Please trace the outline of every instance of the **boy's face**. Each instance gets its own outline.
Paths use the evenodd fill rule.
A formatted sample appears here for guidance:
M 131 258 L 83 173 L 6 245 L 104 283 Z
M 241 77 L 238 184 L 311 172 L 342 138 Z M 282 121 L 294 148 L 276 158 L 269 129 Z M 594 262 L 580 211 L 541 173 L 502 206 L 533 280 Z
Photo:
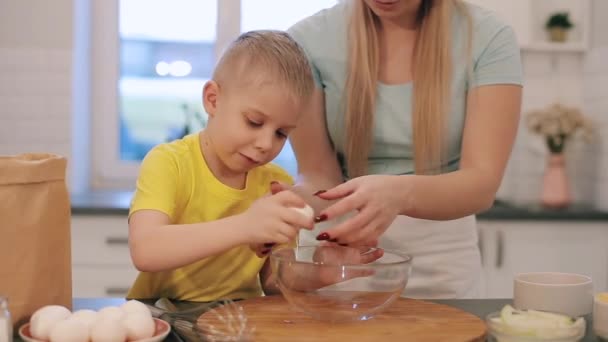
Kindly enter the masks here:
M 210 117 L 206 131 L 213 145 L 213 149 L 223 172 L 236 173 L 244 173 L 258 166 L 263 165 L 273 160 L 282 149 L 289 134 L 295 127 L 300 115 L 301 107 L 285 88 L 268 82 L 254 86 L 240 88 L 234 87 L 227 89 L 220 88 L 214 81 L 209 81 L 205 86 L 203 94 L 203 104 Z

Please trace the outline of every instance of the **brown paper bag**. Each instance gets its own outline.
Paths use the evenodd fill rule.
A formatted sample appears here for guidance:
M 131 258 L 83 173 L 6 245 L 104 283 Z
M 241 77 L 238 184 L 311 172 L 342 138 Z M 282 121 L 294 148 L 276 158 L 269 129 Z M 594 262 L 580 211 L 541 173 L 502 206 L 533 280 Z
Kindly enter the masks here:
M 8 297 L 10 310 L 15 328 L 26 322 L 34 311 L 43 306 L 54 304 L 66 306 L 71 310 L 72 298 L 71 278 L 70 203 L 65 178 L 67 162 L 65 158 L 49 154 L 24 154 L 16 156 L 0 157 L 0 294 Z

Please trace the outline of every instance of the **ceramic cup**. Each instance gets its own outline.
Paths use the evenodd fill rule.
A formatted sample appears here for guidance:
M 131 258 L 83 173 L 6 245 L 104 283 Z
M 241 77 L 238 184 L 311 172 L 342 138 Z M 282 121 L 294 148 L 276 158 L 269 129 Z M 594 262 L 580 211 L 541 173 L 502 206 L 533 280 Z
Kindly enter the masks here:
M 568 273 L 546 272 L 534 272 L 532 273 L 521 273 L 516 276 L 514 282 L 514 306 L 518 309 L 529 309 L 553 312 L 567 315 L 571 317 L 577 317 L 586 315 L 591 313 L 593 309 L 593 286 L 591 278 L 584 275 Z
M 603 294 L 599 294 L 595 297 L 594 301 L 593 316 L 593 329 L 595 334 L 599 337 L 604 339 L 608 339 L 608 292 Z

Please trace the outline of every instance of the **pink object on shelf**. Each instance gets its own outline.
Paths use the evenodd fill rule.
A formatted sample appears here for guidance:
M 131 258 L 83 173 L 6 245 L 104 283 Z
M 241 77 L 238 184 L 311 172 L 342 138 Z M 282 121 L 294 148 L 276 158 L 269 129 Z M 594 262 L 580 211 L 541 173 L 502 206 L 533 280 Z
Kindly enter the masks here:
M 565 162 L 565 158 L 563 154 L 554 154 L 550 154 L 544 175 L 541 201 L 543 206 L 556 209 L 568 207 L 571 202 L 571 197 L 570 188 L 566 171 Z

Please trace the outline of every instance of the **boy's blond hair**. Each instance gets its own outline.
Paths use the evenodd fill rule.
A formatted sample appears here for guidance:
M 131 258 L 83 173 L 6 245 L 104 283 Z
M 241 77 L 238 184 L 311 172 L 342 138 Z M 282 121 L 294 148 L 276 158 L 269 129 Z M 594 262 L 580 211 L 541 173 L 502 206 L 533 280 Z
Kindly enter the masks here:
M 297 101 L 306 101 L 311 96 L 314 86 L 311 67 L 304 51 L 298 43 L 285 32 L 273 30 L 260 30 L 243 33 L 232 43 L 228 47 L 217 64 L 212 77 L 220 86 L 230 87 L 236 84 L 247 84 L 251 82 L 268 82 L 277 83 L 281 86 L 286 86 Z

